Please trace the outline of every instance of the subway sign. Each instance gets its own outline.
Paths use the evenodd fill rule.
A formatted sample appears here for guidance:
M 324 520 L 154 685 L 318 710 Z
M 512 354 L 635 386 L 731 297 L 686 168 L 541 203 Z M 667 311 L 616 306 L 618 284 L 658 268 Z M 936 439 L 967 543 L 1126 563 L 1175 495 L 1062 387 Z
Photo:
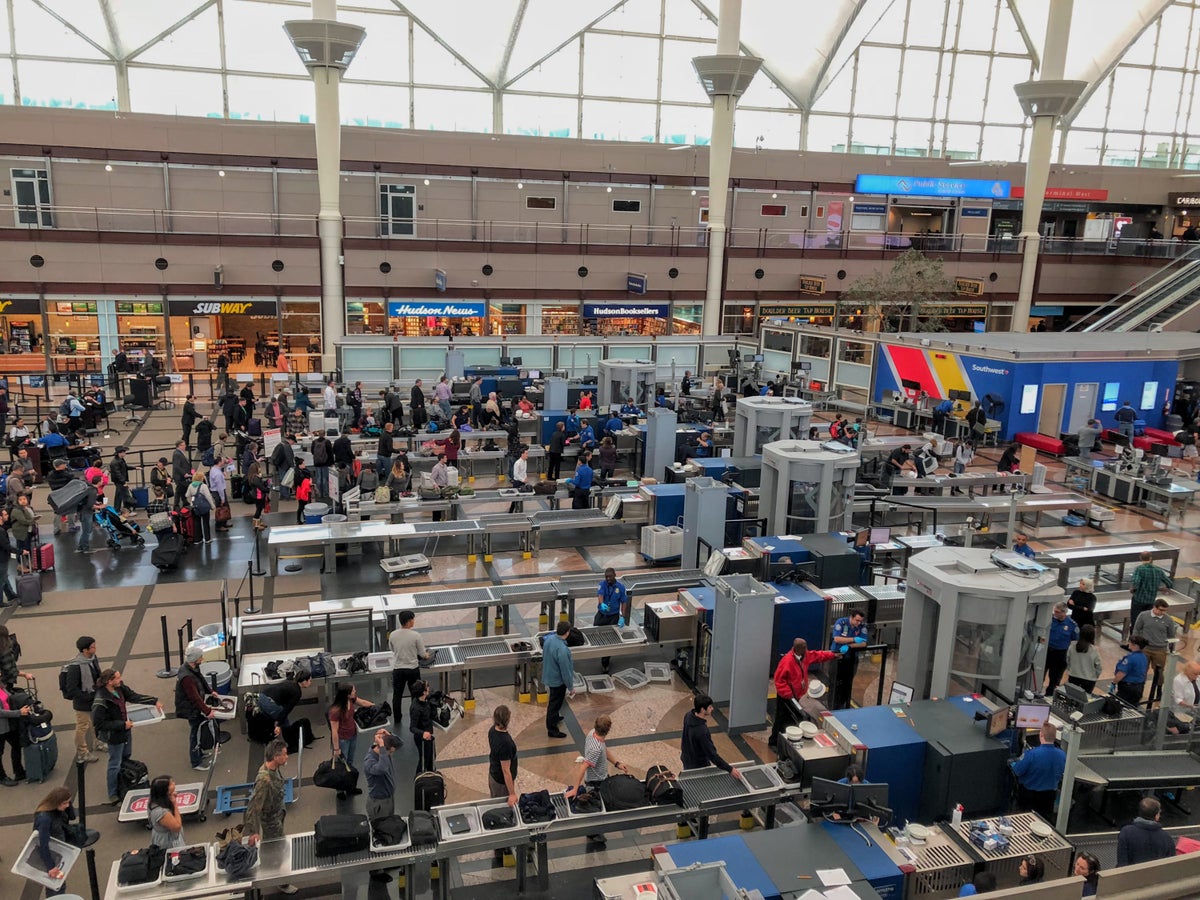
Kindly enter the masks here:
M 274 316 L 277 312 L 277 304 L 275 300 L 233 301 L 210 301 L 170 300 L 168 310 L 170 315 L 197 316 L 220 315 Z

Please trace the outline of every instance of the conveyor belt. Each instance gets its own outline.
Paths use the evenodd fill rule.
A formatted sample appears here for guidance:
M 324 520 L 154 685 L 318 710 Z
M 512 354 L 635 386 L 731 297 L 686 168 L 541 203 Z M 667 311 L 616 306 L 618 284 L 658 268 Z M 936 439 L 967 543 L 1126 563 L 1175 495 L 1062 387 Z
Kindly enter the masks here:
M 1188 752 L 1178 751 L 1155 752 L 1151 751 L 1104 755 L 1080 756 L 1080 762 L 1107 781 L 1109 790 L 1136 789 L 1146 789 L 1200 785 L 1200 758 Z
M 615 521 L 605 516 L 603 511 L 594 509 L 546 510 L 535 511 L 530 517 L 535 524 L 545 529 L 576 527 L 585 527 L 609 523 Z
M 594 647 L 605 647 L 618 646 L 624 643 L 612 626 L 600 626 L 596 627 L 586 627 L 579 629 L 588 641 L 588 645 Z
M 452 591 L 429 591 L 412 594 L 414 602 L 417 607 L 431 607 L 446 603 L 452 593 L 455 604 L 482 606 L 491 604 L 493 597 L 490 588 L 459 588 Z
M 449 666 L 455 663 L 455 656 L 453 648 L 449 647 L 437 647 L 432 649 L 434 655 L 431 666 L 436 667 Z
M 311 832 L 291 837 L 291 866 L 293 870 L 334 867 L 350 863 L 374 860 L 395 860 L 399 853 L 378 853 L 368 850 L 327 857 L 318 857 L 315 853 L 315 834 Z
M 690 775 L 680 780 L 685 806 L 700 806 L 706 803 L 743 795 L 749 792 L 740 780 L 732 778 L 728 773 L 714 768 L 711 773 L 706 772 L 698 775 Z
M 487 638 L 462 641 L 457 646 L 458 655 L 463 661 L 510 654 L 510 650 L 507 642 L 502 638 Z
M 893 600 L 904 600 L 906 596 L 906 591 L 900 589 L 893 585 L 873 585 L 871 586 L 862 586 L 859 590 L 868 597 L 878 601 Z
M 855 603 L 860 602 L 865 599 L 863 593 L 857 588 L 849 586 L 826 589 L 820 589 L 820 593 L 832 598 L 836 601 Z
M 413 534 L 425 536 L 447 536 L 482 533 L 483 529 L 476 520 L 460 520 L 456 521 L 422 522 L 412 523 L 406 527 L 411 528 Z M 403 533 L 394 536 L 403 537 Z
M 663 593 L 704 584 L 705 576 L 701 569 L 688 569 L 661 572 L 629 573 L 620 579 L 629 592 L 652 593 Z
M 556 582 L 532 582 L 530 583 L 493 586 L 490 590 L 495 600 L 503 602 L 532 602 L 539 594 L 548 594 L 552 596 L 557 595 Z
M 479 516 L 476 520 L 486 533 L 504 533 L 527 532 L 531 530 L 531 518 L 527 515 L 516 513 L 499 513 Z

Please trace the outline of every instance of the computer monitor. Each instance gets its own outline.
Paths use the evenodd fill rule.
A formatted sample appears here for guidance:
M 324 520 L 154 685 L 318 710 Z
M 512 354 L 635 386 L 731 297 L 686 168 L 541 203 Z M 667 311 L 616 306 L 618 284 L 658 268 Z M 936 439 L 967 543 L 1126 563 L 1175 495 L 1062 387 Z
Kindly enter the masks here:
M 888 809 L 889 792 L 887 783 L 859 783 L 851 786 L 852 809 L 856 811 L 879 811 Z
M 967 390 L 950 390 L 948 393 L 948 399 L 955 401 L 961 401 L 969 403 L 972 398 L 971 392 Z
M 499 365 L 503 367 L 507 367 L 513 365 L 513 360 L 509 357 L 502 356 L 499 361 Z
M 901 385 L 902 387 L 912 391 L 921 391 L 921 382 L 914 380 L 901 378 Z
M 519 356 L 511 358 L 511 365 L 519 367 L 523 364 L 523 358 Z
M 1112 432 L 1112 442 L 1115 447 L 1123 448 L 1127 448 L 1131 446 L 1131 443 L 1127 435 L 1122 434 L 1118 432 Z
M 855 547 L 863 547 L 870 544 L 871 529 L 862 529 L 855 533 L 854 544 Z
M 1091 697 L 1089 693 L 1078 686 L 1069 682 L 1060 685 L 1057 690 L 1061 691 L 1068 700 L 1077 706 L 1081 706 L 1087 703 Z
M 915 695 L 914 688 L 900 682 L 894 681 L 889 694 L 888 705 L 895 705 L 911 703 Z
M 997 709 L 988 717 L 987 734 L 991 737 L 997 737 L 1007 730 L 1008 726 L 1010 709 L 1006 706 Z
M 535 369 L 530 369 L 527 373 L 527 377 L 532 380 L 539 380 L 542 378 L 542 374 L 541 370 Z
M 764 362 L 764 354 L 754 354 L 752 361 L 758 363 Z
M 890 542 L 890 527 L 872 527 L 870 530 L 869 544 L 874 545 L 885 544 Z
M 817 805 L 843 807 L 848 810 L 852 808 L 852 785 L 842 784 L 833 780 L 813 777 L 810 802 Z
M 1018 704 L 1014 724 L 1017 729 L 1039 729 L 1048 721 L 1050 713 L 1050 706 L 1043 704 Z

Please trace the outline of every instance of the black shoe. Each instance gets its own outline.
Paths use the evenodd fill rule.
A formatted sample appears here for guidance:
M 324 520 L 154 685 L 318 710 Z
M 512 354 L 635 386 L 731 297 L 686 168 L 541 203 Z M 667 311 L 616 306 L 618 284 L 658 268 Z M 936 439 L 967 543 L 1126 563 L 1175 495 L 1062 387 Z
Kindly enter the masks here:
M 351 796 L 358 796 L 362 794 L 363 790 L 356 787 L 347 793 Z
M 15 786 L 19 784 L 18 780 L 11 778 L 7 776 L 2 776 L 4 777 L 0 777 L 0 785 L 8 787 Z
M 389 882 L 391 878 L 390 874 L 386 871 L 372 871 L 370 874 L 370 880 L 378 882 Z
M 343 791 L 338 791 L 336 794 L 336 798 L 339 800 L 343 800 L 347 799 L 347 793 Z
M 606 846 L 606 836 L 599 834 L 587 835 L 587 841 L 598 846 Z
M 553 731 L 548 731 L 548 737 L 553 738 L 566 738 L 568 735 L 560 730 Z

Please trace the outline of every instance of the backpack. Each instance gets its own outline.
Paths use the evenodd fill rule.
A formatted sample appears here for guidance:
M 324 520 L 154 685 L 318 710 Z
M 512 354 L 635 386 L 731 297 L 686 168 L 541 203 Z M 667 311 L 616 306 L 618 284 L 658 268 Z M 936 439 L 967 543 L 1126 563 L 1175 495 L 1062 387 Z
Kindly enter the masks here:
M 77 664 L 73 663 L 69 663 L 62 666 L 59 671 L 58 682 L 60 692 L 64 699 L 72 702 L 78 694 L 69 686 L 70 672 L 69 670 Z
M 647 804 L 646 789 L 642 782 L 632 775 L 620 774 L 609 777 L 599 784 L 599 789 L 606 809 L 611 811 L 616 810 L 625 810 L 643 807 Z
M 427 811 L 415 810 L 409 814 L 408 832 L 413 846 L 423 846 L 436 843 L 437 837 L 437 827 L 435 817 Z
M 208 467 L 212 467 L 216 463 L 215 448 L 211 446 L 204 452 L 201 458 L 202 464 Z
M 65 418 L 69 417 L 71 410 L 71 406 L 69 397 L 60 404 L 58 411 L 58 415 Z
M 507 806 L 487 810 L 483 813 L 481 819 L 484 830 L 495 830 L 515 827 L 516 823 L 514 810 Z
M 201 516 L 210 514 L 212 510 L 212 506 L 201 491 L 197 491 L 193 499 L 192 505 L 192 509 L 195 514 Z
M 419 772 L 414 780 L 414 806 L 421 811 L 427 811 L 444 804 L 446 795 L 444 778 L 441 773 L 435 770 Z
M 374 843 L 379 846 L 393 846 L 403 842 L 408 833 L 408 825 L 402 816 L 392 815 L 376 818 L 370 822 L 374 837 Z

